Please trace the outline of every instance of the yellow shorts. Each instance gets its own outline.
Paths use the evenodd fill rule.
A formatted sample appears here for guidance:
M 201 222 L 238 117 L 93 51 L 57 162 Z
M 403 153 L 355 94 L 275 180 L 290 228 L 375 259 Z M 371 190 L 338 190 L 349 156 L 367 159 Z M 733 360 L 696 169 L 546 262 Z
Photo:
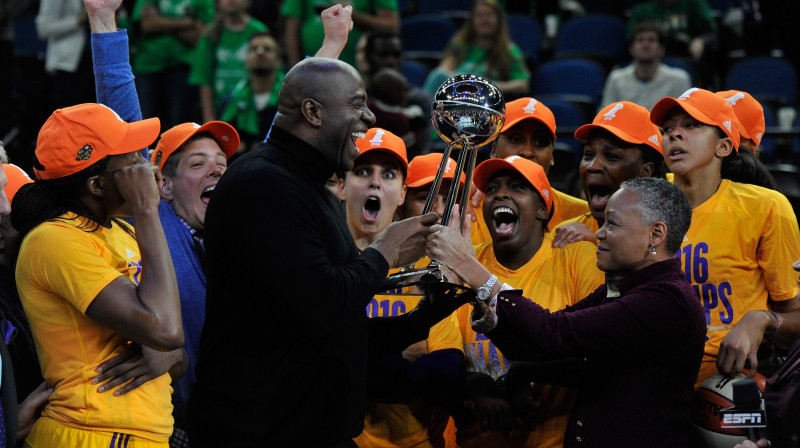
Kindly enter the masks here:
M 119 432 L 96 431 L 73 428 L 65 425 L 49 417 L 42 416 L 35 423 L 30 433 L 25 440 L 24 447 L 29 448 L 50 448 L 73 447 L 98 448 L 168 448 L 168 442 L 157 442 L 147 439 Z

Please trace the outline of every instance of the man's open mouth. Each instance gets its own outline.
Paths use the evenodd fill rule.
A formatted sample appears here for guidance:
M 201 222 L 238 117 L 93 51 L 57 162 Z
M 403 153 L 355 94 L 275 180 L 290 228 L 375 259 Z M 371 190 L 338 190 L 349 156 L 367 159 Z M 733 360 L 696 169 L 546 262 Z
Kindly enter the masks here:
M 201 201 L 207 206 L 209 202 L 213 192 L 215 188 L 215 185 L 212 185 L 203 190 L 201 194 Z

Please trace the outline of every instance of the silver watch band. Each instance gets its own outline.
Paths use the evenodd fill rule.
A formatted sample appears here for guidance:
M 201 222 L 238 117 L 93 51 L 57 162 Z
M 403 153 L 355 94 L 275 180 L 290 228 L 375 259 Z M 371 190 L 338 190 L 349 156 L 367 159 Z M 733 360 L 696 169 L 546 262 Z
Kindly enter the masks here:
M 489 278 L 483 285 L 478 288 L 479 291 L 483 290 L 486 291 L 486 298 L 482 300 L 484 300 L 488 299 L 491 295 L 491 292 L 494 285 L 498 280 L 497 276 L 493 274 L 491 274 Z M 479 297 L 480 299 L 480 294 Z

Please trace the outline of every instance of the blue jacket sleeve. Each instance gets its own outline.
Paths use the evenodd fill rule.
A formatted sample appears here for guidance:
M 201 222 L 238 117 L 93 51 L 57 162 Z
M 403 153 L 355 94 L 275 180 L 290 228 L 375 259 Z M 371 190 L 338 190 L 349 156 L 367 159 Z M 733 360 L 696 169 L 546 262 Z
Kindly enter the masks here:
M 105 33 L 91 33 L 91 40 L 93 67 L 95 77 L 96 95 L 97 102 L 106 105 L 112 109 L 126 122 L 138 121 L 142 119 L 141 111 L 132 71 L 129 60 L 129 50 L 127 30 L 120 30 L 115 32 Z M 143 148 L 143 157 L 148 158 L 147 149 Z

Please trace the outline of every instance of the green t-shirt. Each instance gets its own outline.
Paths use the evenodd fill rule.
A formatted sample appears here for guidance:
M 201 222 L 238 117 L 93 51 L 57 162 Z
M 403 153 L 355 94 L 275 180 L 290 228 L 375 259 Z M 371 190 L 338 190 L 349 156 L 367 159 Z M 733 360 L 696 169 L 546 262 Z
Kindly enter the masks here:
M 527 68 L 523 54 L 517 45 L 510 43 L 509 50 L 511 57 L 511 64 L 508 78 L 501 77 L 495 70 L 489 71 L 487 65 L 488 64 L 487 51 L 471 45 L 467 46 L 466 53 L 463 61 L 456 69 L 456 73 L 470 73 L 489 78 L 491 80 L 504 81 L 524 79 L 526 80 L 530 78 L 530 74 Z
M 324 30 L 320 15 L 316 8 L 318 4 L 327 6 L 331 4 L 330 0 L 285 0 L 281 8 L 280 15 L 301 19 L 300 41 L 302 46 L 301 48 L 305 55 L 314 55 L 321 46 L 324 39 Z M 371 14 L 375 13 L 379 10 L 389 10 L 397 12 L 398 8 L 397 0 L 352 0 L 353 10 L 361 11 Z M 355 66 L 356 45 L 363 31 L 355 26 L 348 36 L 347 43 L 339 58 L 341 60 Z
M 133 57 L 132 67 L 135 74 L 152 74 L 176 66 L 182 63 L 190 63 L 192 55 L 192 47 L 184 43 L 174 36 L 169 34 L 148 36 L 141 36 L 136 39 L 136 52 Z M 141 18 L 141 9 L 148 4 L 154 5 L 162 16 L 172 18 L 192 16 L 207 24 L 211 23 L 214 17 L 214 0 L 137 0 L 132 15 L 132 22 L 138 22 Z
M 234 88 L 231 97 L 220 114 L 220 120 L 227 122 L 234 126 L 240 134 L 247 134 L 261 137 L 265 136 L 268 129 L 271 123 L 264 123 L 259 115 L 252 89 L 246 80 L 241 80 Z M 265 107 L 269 108 L 277 109 L 279 92 L 285 75 L 282 70 L 278 70 L 275 82 L 272 89 L 269 101 Z
M 248 40 L 254 32 L 267 30 L 266 24 L 252 18 L 243 30 L 236 32 L 223 28 L 216 46 L 207 36 L 202 37 L 194 51 L 194 57 L 191 62 L 191 70 L 188 82 L 193 85 L 213 86 L 215 107 L 219 106 L 221 100 L 242 80 L 247 78 L 248 72 L 245 66 L 248 50 Z
M 472 45 L 467 45 L 464 60 L 459 64 L 453 72 L 436 68 L 431 71 L 426 79 L 423 88 L 429 95 L 433 97 L 440 86 L 451 77 L 457 74 L 469 73 L 485 77 L 493 81 L 530 80 L 530 73 L 527 67 L 523 53 L 516 44 L 510 43 L 509 49 L 511 62 L 508 77 L 501 77 L 495 70 L 489 71 L 487 66 L 488 62 L 487 51 L 476 47 Z M 453 52 L 457 52 L 460 45 L 454 44 Z M 434 139 L 439 138 L 433 129 L 431 134 Z

